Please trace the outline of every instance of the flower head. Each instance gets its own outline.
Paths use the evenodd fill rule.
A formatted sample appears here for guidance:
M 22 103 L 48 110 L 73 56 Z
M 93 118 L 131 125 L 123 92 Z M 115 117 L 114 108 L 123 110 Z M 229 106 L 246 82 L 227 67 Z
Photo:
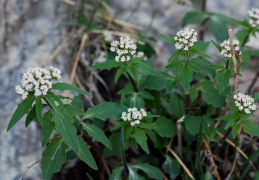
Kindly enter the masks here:
M 259 25 L 259 9 L 255 8 L 252 8 L 249 12 L 248 10 L 248 14 L 250 18 L 249 22 L 253 28 L 254 27 L 255 27 Z
M 241 112 L 248 114 L 250 114 L 255 111 L 257 110 L 255 103 L 254 105 L 254 100 L 251 96 L 243 94 L 244 93 L 239 93 L 235 94 L 233 98 L 235 99 L 235 104 Z
M 232 57 L 231 53 L 230 40 L 225 40 L 225 41 L 220 44 L 220 45 L 222 48 L 221 54 L 228 58 L 231 58 Z M 233 40 L 233 50 L 235 51 L 239 51 L 239 41 L 237 40 Z M 241 54 L 241 53 L 242 52 L 238 53 Z
M 52 88 L 52 84 L 51 80 L 53 79 L 58 80 L 61 78 L 61 72 L 58 68 L 50 67 L 49 70 L 42 68 L 38 67 L 28 68 L 27 71 L 23 74 L 22 78 L 21 85 L 16 86 L 16 90 L 17 94 L 21 95 L 23 100 L 26 99 L 29 93 L 29 92 L 33 91 L 34 92 L 34 96 L 38 96 L 45 95 L 47 94 L 48 90 Z
M 192 47 L 197 40 L 197 32 L 193 29 L 186 28 L 183 30 L 181 30 L 177 32 L 175 37 L 173 38 L 176 40 L 176 44 L 175 45 L 176 49 L 181 49 L 185 51 L 188 51 L 190 47 Z
M 135 125 L 140 123 L 140 121 L 142 118 L 147 116 L 147 114 L 146 112 L 142 107 L 139 112 L 136 107 L 133 108 L 129 108 L 127 112 L 123 112 L 121 118 L 125 121 L 130 121 L 131 126 L 135 126 Z
M 116 55 L 115 59 L 118 63 L 120 61 L 122 62 L 129 61 L 131 59 L 131 55 L 133 56 L 136 52 L 137 47 L 134 41 L 128 37 L 125 38 L 121 36 L 119 41 L 116 40 L 111 43 L 111 46 L 110 50 L 117 53 L 117 57 Z

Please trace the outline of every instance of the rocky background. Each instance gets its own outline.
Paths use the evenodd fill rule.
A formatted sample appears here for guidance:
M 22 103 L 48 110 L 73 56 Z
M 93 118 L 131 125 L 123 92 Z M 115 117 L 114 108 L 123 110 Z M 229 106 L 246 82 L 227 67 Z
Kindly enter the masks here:
M 18 123 L 7 133 L 6 131 L 8 123 L 17 105 L 21 101 L 20 97 L 16 95 L 14 88 L 20 83 L 22 73 L 28 68 L 32 66 L 48 66 L 53 65 L 61 69 L 64 81 L 68 81 L 68 78 L 71 68 L 68 63 L 73 60 L 67 56 L 69 48 L 61 53 L 55 58 L 55 53 L 67 37 L 67 33 L 66 29 L 61 23 L 68 14 L 67 4 L 60 0 L 0 0 L 0 88 L 1 86 L 0 96 L 0 180 L 16 180 L 20 178 L 26 167 L 41 159 L 42 148 L 41 147 L 41 130 L 33 123 L 26 129 L 24 126 L 24 119 Z M 156 68 L 162 68 L 173 49 L 156 35 L 159 33 L 174 35 L 181 27 L 181 20 L 185 13 L 193 9 L 192 4 L 188 1 L 156 0 L 111 0 L 109 4 L 116 16 L 120 19 L 125 20 L 138 25 L 145 29 L 149 29 L 151 34 L 157 37 L 157 49 L 159 53 L 159 57 L 155 57 Z M 231 2 L 223 0 L 210 0 L 207 4 L 207 10 L 221 13 L 239 19 L 243 19 L 249 9 L 253 7 L 259 7 L 259 1 L 251 0 L 232 0 Z M 243 81 L 241 77 L 241 91 L 246 89 L 258 69 L 258 63 L 253 63 L 255 68 L 249 68 L 244 74 Z M 36 180 L 41 178 L 41 173 L 39 163 L 29 170 L 24 178 Z M 252 39 L 248 45 L 259 48 L 258 39 Z M 210 38 L 212 34 L 208 33 L 205 36 L 205 40 Z M 184 2 L 183 6 L 177 2 Z

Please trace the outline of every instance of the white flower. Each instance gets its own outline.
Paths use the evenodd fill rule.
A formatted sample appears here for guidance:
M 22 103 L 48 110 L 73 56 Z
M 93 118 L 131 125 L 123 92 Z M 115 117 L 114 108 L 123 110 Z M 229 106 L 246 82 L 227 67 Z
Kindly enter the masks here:
M 259 9 L 255 8 L 252 8 L 249 12 L 248 10 L 248 14 L 250 18 L 249 22 L 253 28 L 254 27 L 255 27 L 259 25 Z
M 115 57 L 115 59 L 118 63 L 120 61 L 123 62 L 131 60 L 129 54 L 134 55 L 136 52 L 137 47 L 134 41 L 132 40 L 128 37 L 124 38 L 125 37 L 120 37 L 120 41 L 113 41 L 111 44 L 111 48 L 109 49 L 113 52 L 115 52 L 119 55 Z
M 61 72 L 58 68 L 50 67 L 49 70 L 38 67 L 33 67 L 35 68 L 30 68 L 24 73 L 22 77 L 21 86 L 16 86 L 16 92 L 21 95 L 23 100 L 26 99 L 29 94 L 30 91 L 34 91 L 34 96 L 38 97 L 36 96 L 46 95 L 50 88 L 52 88 L 52 84 L 51 80 L 53 79 L 58 80 L 61 78 Z
M 188 48 L 193 46 L 196 41 L 197 43 L 197 31 L 196 33 L 194 29 L 185 28 L 184 30 L 181 30 L 177 32 L 175 37 L 173 38 L 177 41 L 175 45 L 176 49 L 181 49 L 185 51 L 187 51 L 190 49 Z
M 232 57 L 230 45 L 230 40 L 225 40 L 225 41 L 220 44 L 220 45 L 222 48 L 221 54 L 226 57 L 229 58 L 231 58 Z M 233 50 L 238 51 L 239 51 L 239 41 L 235 40 L 233 40 Z M 238 53 L 241 54 L 241 53 L 242 52 Z
M 244 93 L 238 93 L 236 94 L 232 97 L 236 100 L 235 103 L 239 110 L 244 113 L 249 114 L 257 110 L 255 103 L 254 105 L 254 100 L 251 96 L 243 94 Z
M 131 108 L 128 108 L 127 112 L 123 112 L 121 118 L 125 121 L 130 121 L 131 126 L 135 126 L 136 124 L 140 124 L 140 120 L 144 117 L 148 116 L 147 115 L 146 111 L 142 108 L 141 108 L 139 112 L 138 109 L 135 107 Z

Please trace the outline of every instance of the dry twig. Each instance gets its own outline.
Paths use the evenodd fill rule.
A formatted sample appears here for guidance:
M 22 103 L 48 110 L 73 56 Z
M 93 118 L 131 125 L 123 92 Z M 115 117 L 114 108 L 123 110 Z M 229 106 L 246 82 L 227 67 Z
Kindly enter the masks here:
M 39 160 L 35 162 L 26 168 L 26 169 L 23 173 L 20 179 L 18 180 L 22 180 L 25 175 L 31 167 L 32 167 L 36 164 L 42 160 Z

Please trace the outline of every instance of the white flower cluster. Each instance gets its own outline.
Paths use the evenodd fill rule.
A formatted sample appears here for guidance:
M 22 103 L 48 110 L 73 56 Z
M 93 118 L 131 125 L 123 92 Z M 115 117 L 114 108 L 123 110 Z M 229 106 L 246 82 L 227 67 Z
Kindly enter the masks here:
M 133 58 L 140 57 L 144 57 L 144 60 L 147 60 L 147 56 L 145 56 L 144 52 L 140 51 L 138 51 L 137 54 L 133 55 Z
M 43 68 L 37 67 L 33 68 L 30 68 L 24 73 L 22 78 L 21 85 L 16 86 L 16 93 L 20 95 L 21 95 L 23 100 L 26 99 L 29 93 L 27 92 L 32 91 L 34 91 L 34 96 L 46 95 L 48 91 L 48 90 L 52 88 L 52 84 L 51 80 L 53 79 L 58 80 L 61 78 L 61 72 L 59 69 L 52 67 L 49 68 L 49 70 Z
M 123 62 L 128 61 L 132 58 L 131 57 L 130 55 L 134 55 L 136 52 L 137 47 L 133 40 L 132 41 L 129 37 L 123 38 L 125 37 L 120 37 L 120 41 L 118 41 L 116 40 L 111 43 L 111 48 L 109 49 L 113 52 L 116 52 L 118 54 L 115 58 L 115 59 L 118 63 L 120 61 Z
M 246 114 L 250 114 L 252 112 L 256 110 L 256 105 L 254 104 L 254 100 L 251 96 L 243 94 L 244 93 L 238 93 L 235 95 L 234 96 L 235 101 L 236 99 L 235 103 L 237 107 L 238 107 L 241 112 L 245 112 Z
M 225 41 L 220 44 L 220 45 L 222 48 L 221 54 L 226 57 L 229 58 L 231 58 L 232 57 L 231 52 L 230 44 L 230 40 L 225 40 Z M 233 49 L 234 51 L 238 51 L 239 49 L 239 41 L 237 40 L 233 40 Z M 242 52 L 238 53 L 241 54 L 241 53 Z
M 192 47 L 193 46 L 196 41 L 197 43 L 197 32 L 193 29 L 186 28 L 183 30 L 181 30 L 177 32 L 175 37 L 173 38 L 178 42 L 175 45 L 176 49 L 183 49 L 184 51 L 188 51 L 189 47 Z
M 259 9 L 256 8 L 252 8 L 252 10 L 248 11 L 248 14 L 250 18 L 249 23 L 250 23 L 252 27 L 257 27 L 255 26 L 259 25 Z
M 127 112 L 123 112 L 121 118 L 125 121 L 132 121 L 130 122 L 131 126 L 135 126 L 135 125 L 140 123 L 140 121 L 142 118 L 147 116 L 147 114 L 146 112 L 142 107 L 139 112 L 136 107 L 132 108 L 129 108 L 128 110 L 128 114 Z

